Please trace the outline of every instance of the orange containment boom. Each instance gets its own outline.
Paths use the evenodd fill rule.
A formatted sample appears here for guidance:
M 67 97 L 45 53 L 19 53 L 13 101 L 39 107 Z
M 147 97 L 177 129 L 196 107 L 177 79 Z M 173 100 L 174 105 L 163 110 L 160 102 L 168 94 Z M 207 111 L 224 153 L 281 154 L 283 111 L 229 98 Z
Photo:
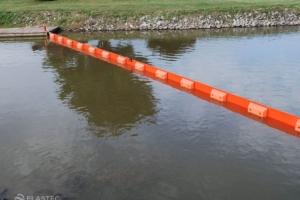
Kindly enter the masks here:
M 50 33 L 50 39 L 54 42 L 84 53 L 126 69 L 159 81 L 169 85 L 174 88 L 187 92 L 197 97 L 220 106 L 249 118 L 297 137 L 300 137 L 300 117 L 295 116 L 250 100 L 210 86 L 164 70 L 158 68 L 142 62 L 138 61 L 92 46 L 78 42 L 62 36 Z

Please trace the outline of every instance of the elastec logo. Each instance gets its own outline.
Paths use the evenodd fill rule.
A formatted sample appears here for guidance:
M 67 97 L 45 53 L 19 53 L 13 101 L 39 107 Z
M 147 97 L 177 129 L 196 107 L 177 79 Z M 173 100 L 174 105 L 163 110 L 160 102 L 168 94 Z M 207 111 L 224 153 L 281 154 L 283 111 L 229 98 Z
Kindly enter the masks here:
M 16 200 L 60 200 L 60 197 L 58 196 L 35 196 L 37 197 L 29 196 L 25 196 L 21 194 L 19 194 L 13 199 Z
M 25 199 L 24 195 L 20 194 L 19 194 L 13 199 L 16 200 L 25 200 Z

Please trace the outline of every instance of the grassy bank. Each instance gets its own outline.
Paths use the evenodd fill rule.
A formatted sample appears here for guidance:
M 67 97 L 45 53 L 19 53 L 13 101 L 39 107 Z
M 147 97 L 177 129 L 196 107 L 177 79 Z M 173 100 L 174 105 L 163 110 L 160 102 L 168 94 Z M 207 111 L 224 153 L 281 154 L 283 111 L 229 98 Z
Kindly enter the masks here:
M 224 14 L 229 14 L 233 15 L 239 13 L 252 12 L 257 10 L 261 13 L 267 13 L 273 11 L 283 12 L 286 8 L 300 14 L 300 0 L 126 0 L 62 0 L 48 1 L 26 0 L 0 0 L 0 27 L 37 26 L 46 23 L 49 25 L 57 25 L 69 28 L 82 26 L 87 19 L 93 17 L 111 24 L 118 23 L 124 23 L 127 21 L 131 22 L 138 18 L 147 15 L 160 18 L 169 19 L 175 17 L 203 15 L 209 15 L 216 16 Z
M 290 8 L 300 7 L 300 0 L 126 0 L 128 1 L 120 0 L 63 0 L 47 1 L 25 0 L 0 0 L 0 11 L 11 11 L 15 12 L 20 11 L 54 10 L 60 10 L 58 9 L 77 11 L 81 10 L 102 11 L 136 11 L 150 13 L 148 12 L 166 11 L 164 12 L 179 11 L 185 11 L 189 12 L 202 11 L 209 11 L 216 10 L 229 11 L 233 9 L 265 8 L 282 6 Z

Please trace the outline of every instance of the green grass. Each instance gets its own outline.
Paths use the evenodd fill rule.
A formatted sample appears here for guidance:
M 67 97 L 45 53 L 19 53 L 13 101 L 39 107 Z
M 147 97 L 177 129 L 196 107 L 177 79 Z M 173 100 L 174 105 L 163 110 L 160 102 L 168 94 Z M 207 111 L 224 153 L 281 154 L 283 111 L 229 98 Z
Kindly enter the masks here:
M 0 0 L 0 27 L 16 27 L 40 25 L 46 23 L 49 25 L 58 25 L 64 27 L 77 26 L 81 26 L 84 21 L 91 17 L 104 19 L 107 23 L 123 23 L 128 20 L 133 22 L 141 16 L 148 15 L 155 17 L 170 19 L 175 16 L 177 17 L 201 15 L 207 15 L 218 16 L 222 14 L 233 14 L 257 10 L 261 13 L 268 13 L 274 11 L 284 12 L 285 7 L 300 14 L 300 0 L 61 0 L 49 1 L 27 0 Z M 44 11 L 50 11 L 52 14 L 49 18 Z
M 190 13 L 201 11 L 210 11 L 214 10 L 219 11 L 229 11 L 235 9 L 263 8 L 274 7 L 279 7 L 296 8 L 300 6 L 300 0 L 63 0 L 47 1 L 25 0 L 0 0 L 0 11 L 10 11 L 14 12 L 21 11 L 55 10 L 71 10 L 76 11 L 85 10 L 101 12 L 102 11 L 131 11 L 143 13 L 160 12 L 182 11 Z
M 11 23 L 13 20 L 14 19 L 20 17 L 17 13 L 11 13 L 1 12 L 0 10 L 0 27 L 13 27 L 13 24 Z

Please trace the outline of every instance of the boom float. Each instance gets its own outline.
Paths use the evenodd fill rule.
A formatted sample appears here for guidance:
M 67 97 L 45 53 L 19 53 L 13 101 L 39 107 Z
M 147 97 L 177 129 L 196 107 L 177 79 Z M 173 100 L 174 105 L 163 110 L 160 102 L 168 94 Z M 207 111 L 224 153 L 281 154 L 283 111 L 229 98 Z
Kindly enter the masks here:
M 281 111 L 230 93 L 217 88 L 214 88 L 210 86 L 167 71 L 120 55 L 86 44 L 52 33 L 50 33 L 50 40 L 58 44 L 63 45 L 86 54 L 116 65 L 123 68 L 151 78 L 151 79 L 159 81 L 172 87 L 191 94 L 206 101 L 223 107 L 234 112 L 269 126 L 297 137 L 300 137 L 300 117 L 295 116 Z

